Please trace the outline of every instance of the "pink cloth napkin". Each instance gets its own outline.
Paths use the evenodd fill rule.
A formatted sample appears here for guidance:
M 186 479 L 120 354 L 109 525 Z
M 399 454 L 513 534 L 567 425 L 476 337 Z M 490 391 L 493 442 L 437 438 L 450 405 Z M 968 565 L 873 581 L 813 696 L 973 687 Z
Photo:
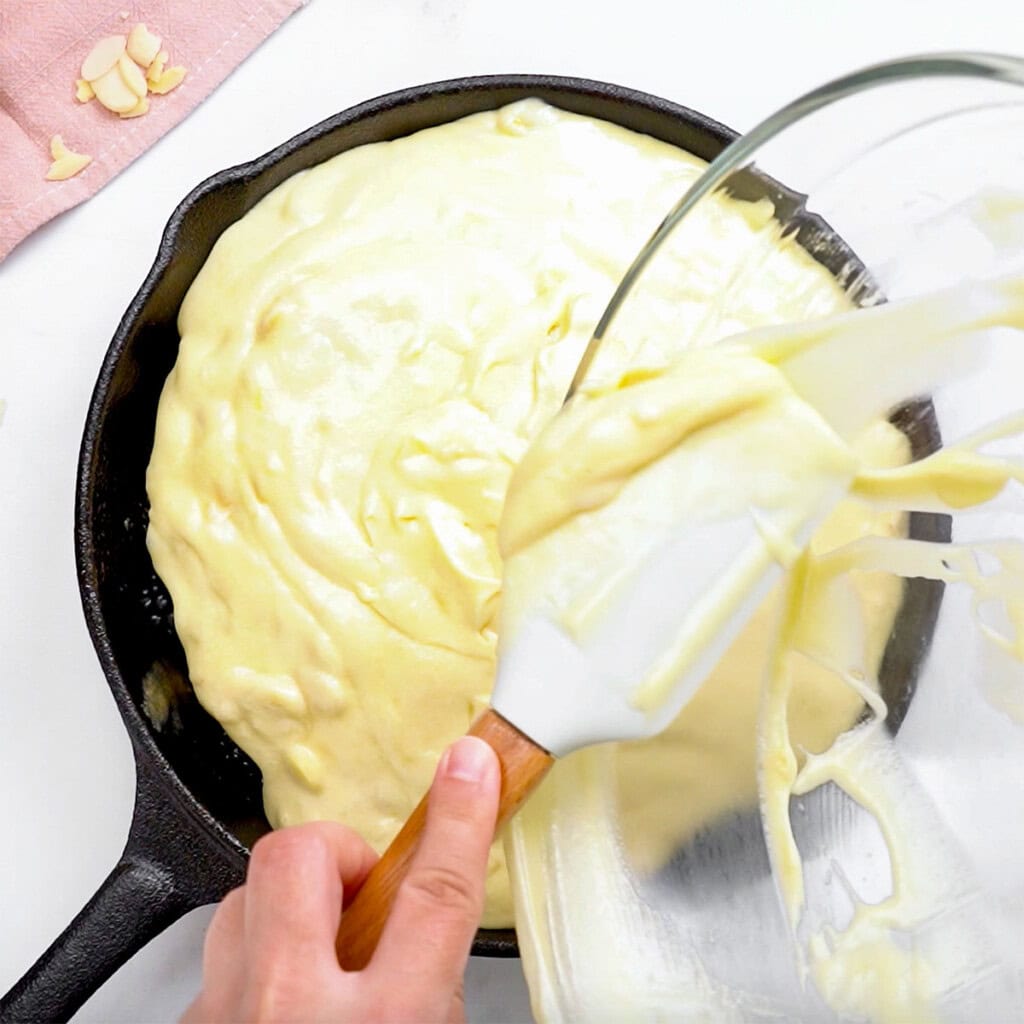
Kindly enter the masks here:
M 184 117 L 304 0 L 140 0 L 0 0 L 0 260 L 37 227 L 56 215 L 88 198 Z M 171 65 L 183 65 L 188 71 L 183 83 L 167 95 L 151 95 L 148 114 L 123 120 L 94 101 L 81 105 L 74 96 L 82 61 L 97 41 L 106 35 L 125 34 L 139 21 L 162 38 Z M 93 162 L 74 178 L 50 182 L 44 178 L 50 163 L 49 140 L 58 133 L 70 149 L 93 156 Z

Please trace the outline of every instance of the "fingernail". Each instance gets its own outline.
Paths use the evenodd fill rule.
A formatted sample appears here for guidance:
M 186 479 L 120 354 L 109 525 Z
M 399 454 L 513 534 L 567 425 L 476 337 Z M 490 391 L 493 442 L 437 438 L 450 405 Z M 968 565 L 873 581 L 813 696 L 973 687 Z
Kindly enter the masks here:
M 459 740 L 449 748 L 444 757 L 442 768 L 443 774 L 448 777 L 470 782 L 481 782 L 492 768 L 495 755 L 487 743 L 479 738 L 467 736 Z

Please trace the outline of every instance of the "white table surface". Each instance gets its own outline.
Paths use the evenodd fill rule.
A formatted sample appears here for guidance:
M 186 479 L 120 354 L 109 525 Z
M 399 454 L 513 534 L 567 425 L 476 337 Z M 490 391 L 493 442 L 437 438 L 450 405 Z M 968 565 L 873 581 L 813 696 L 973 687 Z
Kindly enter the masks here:
M 795 95 L 838 74 L 884 58 L 926 50 L 968 48 L 1024 53 L 1024 20 L 1018 0 L 668 0 L 518 0 L 510 4 L 463 0 L 315 0 L 293 17 L 194 113 L 91 201 L 49 223 L 0 265 L 0 396 L 8 401 L 0 436 L 0 989 L 6 990 L 77 912 L 116 861 L 128 833 L 135 779 L 129 743 L 91 648 L 78 601 L 72 545 L 73 486 L 80 435 L 96 372 L 116 324 L 151 263 L 165 220 L 180 198 L 207 174 L 255 156 L 321 119 L 361 100 L 404 86 L 467 74 L 546 71 L 615 81 L 669 97 L 743 130 Z M 198 987 L 201 938 L 212 911 L 204 908 L 170 928 L 103 987 L 76 1017 L 76 1021 L 174 1021 Z M 473 961 L 467 974 L 470 1017 L 478 1021 L 529 1020 L 526 992 L 517 961 Z

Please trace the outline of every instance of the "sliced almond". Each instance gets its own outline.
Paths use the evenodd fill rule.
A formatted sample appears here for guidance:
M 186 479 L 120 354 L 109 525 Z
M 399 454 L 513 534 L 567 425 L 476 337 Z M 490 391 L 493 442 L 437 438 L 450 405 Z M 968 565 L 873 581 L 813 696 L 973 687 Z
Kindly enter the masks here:
M 103 76 L 113 68 L 125 50 L 127 42 L 126 36 L 119 35 L 106 37 L 98 41 L 82 63 L 80 74 L 82 78 L 91 83 Z
M 46 173 L 46 180 L 61 181 L 75 176 L 91 163 L 92 157 L 85 154 L 70 153 L 66 156 L 54 161 Z
M 156 81 L 150 80 L 150 91 L 155 94 L 162 95 L 168 93 L 179 85 L 186 75 L 186 69 L 182 66 L 173 66 L 164 71 Z
M 149 85 L 141 68 L 125 53 L 119 58 L 118 68 L 126 84 L 138 98 L 145 97 Z
M 149 101 L 147 97 L 141 97 L 135 107 L 130 110 L 119 115 L 123 119 L 133 118 L 143 115 L 149 111 Z
M 161 50 L 149 67 L 147 73 L 147 81 L 151 83 L 158 80 L 163 73 L 169 58 L 169 53 L 165 50 Z
M 77 174 L 93 161 L 91 156 L 74 152 L 66 147 L 60 135 L 54 135 L 50 141 L 50 150 L 53 161 L 46 174 L 46 179 L 56 181 L 65 180 Z
M 91 83 L 95 93 L 96 97 L 103 106 L 116 113 L 124 113 L 130 110 L 137 104 L 139 97 L 128 85 L 123 78 L 119 67 L 115 65 L 105 74 Z
M 148 68 L 155 60 L 160 50 L 161 39 L 149 31 L 144 23 L 138 23 L 132 29 L 127 40 L 127 53 L 135 62 L 143 68 Z
M 76 98 L 79 102 L 84 103 L 88 102 L 95 97 L 94 91 L 88 81 L 80 78 L 76 82 Z

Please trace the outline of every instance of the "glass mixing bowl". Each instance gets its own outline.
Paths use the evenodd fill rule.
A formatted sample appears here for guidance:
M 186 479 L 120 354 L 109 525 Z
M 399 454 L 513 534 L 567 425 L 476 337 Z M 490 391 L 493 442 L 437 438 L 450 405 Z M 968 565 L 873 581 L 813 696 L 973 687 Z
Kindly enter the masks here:
M 979 602 L 970 587 L 887 573 L 884 565 L 871 574 L 901 588 L 900 604 L 884 642 L 877 682 L 888 707 L 884 752 L 895 766 L 889 793 L 905 838 L 887 839 L 875 816 L 833 782 L 790 801 L 790 820 L 803 861 L 806 908 L 797 923 L 785 914 L 752 780 L 745 799 L 719 809 L 695 829 L 683 822 L 698 790 L 718 782 L 714 735 L 705 737 L 707 756 L 674 763 L 671 745 L 653 777 L 642 748 L 622 744 L 569 757 L 514 825 L 510 839 L 519 878 L 518 927 L 538 1013 L 546 1019 L 803 1019 L 1021 1019 L 1024 991 L 1024 666 L 990 637 L 1024 627 L 995 602 Z M 789 104 L 725 150 L 672 210 L 629 270 L 600 323 L 577 378 L 615 371 L 616 336 L 640 339 L 642 360 L 664 362 L 665 337 L 703 343 L 734 335 L 770 272 L 769 249 L 796 243 L 833 274 L 852 306 L 874 306 L 958 285 L 969 298 L 971 282 L 1024 273 L 1024 60 L 994 55 L 946 54 L 895 61 L 839 79 Z M 920 458 L 1024 407 L 1024 333 L 999 327 L 985 333 L 986 357 L 960 369 L 930 395 L 907 395 L 892 420 L 910 439 L 911 459 Z M 915 538 L 953 544 L 1008 539 L 1011 554 L 1024 536 L 1022 491 L 1014 483 L 996 500 L 957 515 L 908 509 L 903 529 Z M 911 909 L 878 934 L 885 971 L 828 973 L 828 950 L 867 908 L 888 907 L 900 893 Z M 769 222 L 754 244 L 695 252 L 709 196 L 719 193 L 753 202 Z M 680 275 L 706 272 L 704 260 L 723 283 L 716 304 L 695 318 L 672 297 Z M 848 396 L 893 367 L 882 361 L 862 365 L 863 378 L 841 382 Z M 1015 568 L 979 554 L 982 575 Z M 1003 442 L 997 453 L 1013 458 L 1023 446 L 1018 438 Z M 825 312 L 808 294 L 802 319 Z M 656 857 L 645 844 L 646 831 L 658 834 Z

